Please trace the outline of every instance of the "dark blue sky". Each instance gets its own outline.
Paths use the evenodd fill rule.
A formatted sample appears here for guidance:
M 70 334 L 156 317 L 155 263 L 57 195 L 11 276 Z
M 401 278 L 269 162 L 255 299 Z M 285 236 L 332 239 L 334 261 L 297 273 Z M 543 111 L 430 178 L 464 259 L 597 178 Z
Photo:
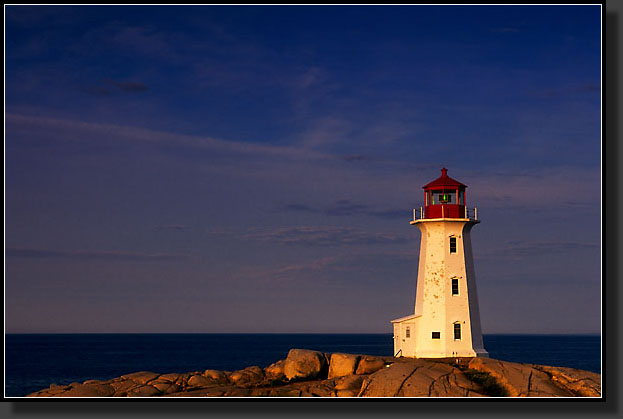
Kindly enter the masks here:
M 12 332 L 390 332 L 390 320 L 413 312 L 420 233 L 408 223 L 412 208 L 422 205 L 422 186 L 439 176 L 441 166 L 449 167 L 449 175 L 468 185 L 468 205 L 477 206 L 482 223 L 473 230 L 473 244 L 484 333 L 599 333 L 600 325 L 601 6 L 397 6 L 77 7 L 6 7 L 6 221 L 6 330 Z

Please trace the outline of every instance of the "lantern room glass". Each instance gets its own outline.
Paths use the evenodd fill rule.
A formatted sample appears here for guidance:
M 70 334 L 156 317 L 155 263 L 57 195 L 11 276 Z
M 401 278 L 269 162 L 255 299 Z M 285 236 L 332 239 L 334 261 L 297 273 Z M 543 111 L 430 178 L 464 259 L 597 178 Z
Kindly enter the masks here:
M 457 190 L 433 190 L 431 193 L 432 197 L 429 201 L 431 206 L 432 205 L 446 204 L 457 205 Z

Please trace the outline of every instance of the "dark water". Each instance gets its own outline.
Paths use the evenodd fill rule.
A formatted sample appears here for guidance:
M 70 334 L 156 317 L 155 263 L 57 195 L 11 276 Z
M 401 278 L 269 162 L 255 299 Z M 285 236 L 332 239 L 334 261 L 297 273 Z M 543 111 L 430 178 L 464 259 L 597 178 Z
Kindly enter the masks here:
M 7 334 L 5 338 L 5 396 L 22 396 L 47 387 L 52 383 L 65 384 L 93 379 L 106 380 L 128 373 L 144 370 L 162 373 L 200 371 L 211 369 L 231 371 L 253 365 L 264 367 L 286 356 L 289 348 L 304 348 L 327 352 L 361 353 L 373 355 L 391 355 L 393 347 L 392 334 Z M 601 370 L 601 345 L 599 336 L 573 335 L 484 335 L 484 343 L 492 358 L 516 362 L 572 367 L 597 372 Z

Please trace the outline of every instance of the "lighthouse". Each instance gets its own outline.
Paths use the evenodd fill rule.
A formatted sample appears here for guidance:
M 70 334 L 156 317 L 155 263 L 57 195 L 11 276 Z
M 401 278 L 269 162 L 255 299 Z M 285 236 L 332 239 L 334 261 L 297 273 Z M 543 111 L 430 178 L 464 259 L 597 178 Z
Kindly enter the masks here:
M 483 345 L 470 234 L 472 227 L 479 223 L 476 209 L 471 210 L 467 207 L 465 190 L 467 186 L 447 176 L 448 169 L 442 168 L 440 177 L 424 186 L 424 207 L 413 211 L 413 220 L 409 223 L 419 228 L 421 235 L 420 250 L 414 314 L 393 320 L 394 338 L 394 356 L 421 358 L 469 357 L 489 357 Z

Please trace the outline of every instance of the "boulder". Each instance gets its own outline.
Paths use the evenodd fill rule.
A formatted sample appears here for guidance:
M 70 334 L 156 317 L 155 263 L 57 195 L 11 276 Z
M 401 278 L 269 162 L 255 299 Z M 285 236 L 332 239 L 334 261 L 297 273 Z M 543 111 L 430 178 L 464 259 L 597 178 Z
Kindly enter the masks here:
M 157 389 L 160 393 L 164 394 L 168 394 L 175 393 L 181 391 L 181 387 L 175 384 L 168 381 L 155 380 L 157 381 L 151 381 L 150 385 Z
M 253 397 L 268 397 L 270 394 L 271 389 L 269 388 L 258 387 L 256 388 L 251 388 L 251 391 L 250 396 Z
M 337 390 L 336 394 L 338 398 L 339 397 L 357 397 L 358 393 L 358 390 L 347 389 L 345 390 Z
M 209 397 L 221 397 L 225 394 L 226 390 L 222 387 L 214 387 L 205 390 L 204 396 Z M 183 392 L 182 395 L 184 395 Z
M 165 381 L 169 382 L 174 383 L 178 381 L 182 375 L 183 374 L 177 373 L 166 373 L 168 374 L 163 374 L 158 377 L 158 381 Z
M 121 378 L 129 379 L 139 384 L 145 384 L 152 380 L 156 378 L 160 375 L 152 372 L 146 371 L 141 371 L 133 373 L 130 374 L 122 375 Z
M 226 372 L 222 371 L 215 370 L 209 369 L 204 372 L 203 375 L 219 383 L 224 384 L 228 382 L 228 375 Z
M 183 374 L 179 374 L 175 382 L 175 384 L 185 389 L 188 384 L 188 380 L 193 376 L 193 374 L 187 373 L 181 373 Z
M 114 391 L 114 396 L 126 396 L 128 391 L 129 391 L 140 386 L 140 385 L 136 383 L 131 380 L 119 378 L 109 381 L 109 384 L 113 387 Z
M 223 396 L 230 397 L 246 397 L 251 395 L 252 390 L 250 389 L 236 387 L 232 387 L 229 389 L 223 395 Z
M 553 382 L 578 396 L 589 397 L 601 397 L 601 378 L 600 374 L 587 371 L 563 367 L 554 367 L 538 365 L 534 365 L 534 368 L 544 372 L 548 375 Z
M 535 369 L 532 365 L 501 361 L 489 358 L 475 358 L 469 361 L 468 366 L 472 370 L 485 372 L 495 379 L 506 391 L 508 396 L 515 397 L 540 397 L 563 396 L 574 396 L 575 394 L 571 391 L 555 384 L 545 372 Z
M 460 397 L 502 396 L 539 397 L 565 396 L 601 397 L 601 376 L 595 373 L 569 368 L 515 363 L 486 358 L 465 358 L 459 363 L 452 359 L 420 359 L 341 354 L 325 354 L 312 350 L 291 349 L 286 359 L 277 362 L 264 369 L 254 366 L 233 372 L 209 370 L 202 372 L 159 374 L 143 371 L 105 381 L 88 379 L 82 383 L 75 382 L 68 385 L 54 385 L 29 395 L 36 397 L 152 397 L 156 396 L 177 397 L 264 397 L 269 396 L 326 397 Z M 284 382 L 281 377 L 287 378 L 290 382 Z
M 158 389 L 150 385 L 144 385 L 127 392 L 127 396 L 130 397 L 148 397 L 153 396 L 160 395 L 161 393 Z
M 269 379 L 274 380 L 278 380 L 284 377 L 284 370 L 285 360 L 280 360 L 275 362 L 264 369 L 265 376 Z
M 483 390 L 483 386 L 478 383 L 471 380 L 459 369 L 443 364 L 439 363 L 437 364 L 428 366 L 416 372 L 416 376 L 413 381 L 422 381 L 426 384 L 427 380 L 421 380 L 417 375 L 424 375 L 431 379 L 427 396 L 432 397 L 473 397 L 496 396 L 501 395 L 501 389 L 494 380 L 493 387 L 486 390 L 493 394 L 488 394 Z M 410 378 L 405 384 L 403 393 L 406 396 L 410 395 L 410 388 L 412 381 Z M 423 389 L 418 389 L 418 395 L 424 393 Z
M 320 377 L 326 375 L 327 365 L 326 359 L 323 353 L 316 351 L 301 349 L 291 349 L 289 352 L 284 364 L 284 374 L 288 380 L 297 379 L 310 379 Z
M 391 397 L 396 396 L 401 387 L 403 382 L 417 369 L 418 365 L 414 362 L 402 362 L 392 364 L 389 368 L 385 368 L 374 373 L 364 380 L 360 396 L 369 397 L 381 397 L 386 396 Z
M 477 396 L 482 395 L 478 390 L 478 385 L 472 382 L 458 369 L 446 363 L 417 359 L 412 359 L 407 361 L 397 362 L 372 374 L 364 381 L 360 395 L 366 397 L 427 397 L 431 396 L 444 397 Z
M 256 383 L 260 381 L 264 378 L 264 371 L 260 367 L 256 366 L 251 366 L 253 367 L 248 367 L 243 370 L 235 371 L 230 374 L 229 380 L 236 385 L 251 384 Z
M 360 375 L 350 375 L 339 378 L 336 382 L 334 388 L 337 390 L 356 390 L 358 393 L 362 386 L 363 380 L 367 377 Z
M 107 397 L 112 396 L 115 392 L 114 388 L 110 385 L 105 383 L 99 384 L 83 384 L 77 383 L 61 393 L 57 394 L 57 396 L 66 397 Z
M 329 378 L 339 377 L 354 374 L 357 368 L 357 364 L 361 356 L 357 355 L 338 353 L 332 353 L 330 359 L 328 377 Z
M 358 374 L 370 374 L 375 372 L 385 367 L 385 361 L 379 358 L 367 356 L 363 356 L 360 360 L 357 366 L 355 373 Z
M 214 385 L 214 381 L 204 376 L 200 375 L 193 375 L 188 379 L 187 383 L 187 387 L 204 387 L 212 385 Z
M 269 396 L 274 397 L 299 397 L 301 394 L 301 390 L 290 388 L 274 388 L 276 389 L 271 389 L 269 393 Z
M 332 384 L 333 384 L 331 380 L 323 380 L 325 381 L 313 382 L 310 385 L 306 386 L 305 391 L 312 395 L 314 397 L 329 397 L 333 396 L 335 392 Z

